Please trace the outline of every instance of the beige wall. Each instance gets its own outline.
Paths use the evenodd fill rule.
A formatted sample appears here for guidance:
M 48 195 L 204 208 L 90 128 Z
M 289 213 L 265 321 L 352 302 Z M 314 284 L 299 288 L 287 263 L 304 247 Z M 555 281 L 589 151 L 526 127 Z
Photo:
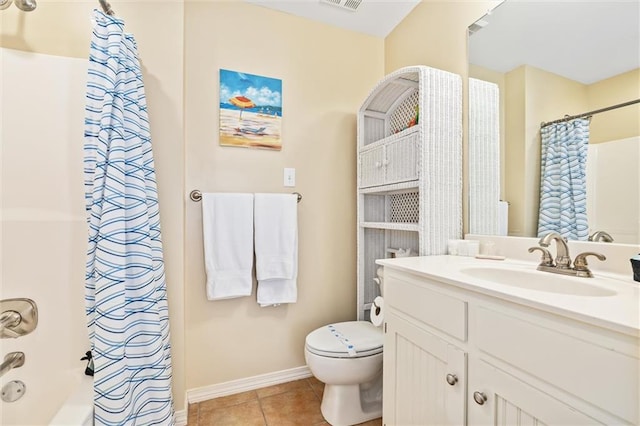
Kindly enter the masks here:
M 125 20 L 127 30 L 135 35 L 142 64 L 147 98 L 158 183 L 167 282 L 170 310 L 174 383 L 173 388 L 177 409 L 182 409 L 184 404 L 184 321 L 183 280 L 184 167 L 183 138 L 183 0 L 160 1 L 154 0 L 139 0 L 134 2 L 111 2 L 116 14 Z M 14 5 L 0 12 L 0 46 L 9 48 L 47 54 L 84 58 L 88 57 L 91 28 L 90 18 L 91 12 L 97 5 L 97 1 L 72 1 L 40 0 L 35 11 L 28 13 L 20 12 Z
M 640 68 L 589 85 L 587 89 L 588 107 L 587 112 L 633 100 L 640 99 Z M 593 116 L 590 127 L 590 143 L 596 143 L 627 138 L 640 135 L 640 103 L 630 106 L 606 112 Z
M 186 190 L 199 189 L 208 192 L 299 192 L 304 196 L 299 206 L 299 252 L 298 303 L 260 309 L 255 300 L 255 293 L 250 297 L 219 301 L 206 301 L 202 243 L 201 206 L 189 201 L 186 210 L 185 278 L 186 344 L 186 387 L 194 388 L 305 365 L 304 342 L 306 334 L 323 324 L 356 319 L 356 175 L 356 111 L 373 86 L 384 74 L 382 39 L 350 32 L 241 2 L 186 2 L 185 15 L 185 60 Z M 218 127 L 219 93 L 218 73 L 220 68 L 283 79 L 283 146 L 281 152 L 219 146 Z M 296 188 L 285 188 L 282 184 L 284 167 L 296 168 Z

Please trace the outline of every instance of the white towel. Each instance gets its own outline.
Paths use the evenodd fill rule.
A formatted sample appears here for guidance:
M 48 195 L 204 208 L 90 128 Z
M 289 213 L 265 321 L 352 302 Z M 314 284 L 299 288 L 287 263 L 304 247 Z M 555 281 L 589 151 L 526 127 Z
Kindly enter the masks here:
M 225 299 L 252 295 L 253 237 L 253 194 L 244 194 L 222 193 L 209 194 L 205 193 L 202 197 L 204 251 L 207 278 L 206 289 L 208 300 L 215 300 Z
M 254 208 L 255 222 L 255 238 L 256 276 L 258 281 L 257 300 L 261 306 L 277 305 L 283 303 L 295 303 L 297 299 L 297 263 L 298 259 L 297 210 L 297 196 L 293 194 L 255 194 Z

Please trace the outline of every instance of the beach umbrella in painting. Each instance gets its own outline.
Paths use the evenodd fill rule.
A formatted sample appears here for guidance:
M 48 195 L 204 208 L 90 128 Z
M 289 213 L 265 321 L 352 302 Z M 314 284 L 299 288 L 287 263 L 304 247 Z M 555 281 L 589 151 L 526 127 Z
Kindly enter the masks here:
M 231 98 L 230 97 L 229 102 L 232 104 L 240 108 L 240 119 L 242 119 L 242 113 L 244 109 L 248 108 L 252 108 L 256 106 L 254 102 L 250 100 L 250 99 L 243 96 L 235 96 Z

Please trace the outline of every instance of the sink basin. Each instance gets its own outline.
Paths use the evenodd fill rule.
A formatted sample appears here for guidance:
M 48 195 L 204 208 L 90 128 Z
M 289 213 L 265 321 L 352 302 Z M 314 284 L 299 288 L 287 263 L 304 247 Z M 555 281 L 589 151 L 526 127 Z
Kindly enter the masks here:
M 503 285 L 542 292 L 580 296 L 601 297 L 612 296 L 617 293 L 613 290 L 590 283 L 591 278 L 582 278 L 559 275 L 551 273 L 534 270 L 501 268 L 485 267 L 470 267 L 461 269 L 460 272 L 470 277 L 496 283 Z

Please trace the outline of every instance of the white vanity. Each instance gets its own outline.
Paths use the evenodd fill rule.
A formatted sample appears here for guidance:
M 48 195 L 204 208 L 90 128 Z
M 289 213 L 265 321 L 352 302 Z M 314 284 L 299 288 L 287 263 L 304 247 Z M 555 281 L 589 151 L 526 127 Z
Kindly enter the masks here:
M 603 273 L 596 274 L 596 278 L 563 277 L 552 273 L 536 271 L 536 263 L 514 260 L 498 261 L 452 256 L 433 256 L 379 260 L 384 267 L 385 305 L 384 382 L 384 425 L 581 425 L 585 424 L 636 425 L 640 424 L 640 284 L 625 276 Z

